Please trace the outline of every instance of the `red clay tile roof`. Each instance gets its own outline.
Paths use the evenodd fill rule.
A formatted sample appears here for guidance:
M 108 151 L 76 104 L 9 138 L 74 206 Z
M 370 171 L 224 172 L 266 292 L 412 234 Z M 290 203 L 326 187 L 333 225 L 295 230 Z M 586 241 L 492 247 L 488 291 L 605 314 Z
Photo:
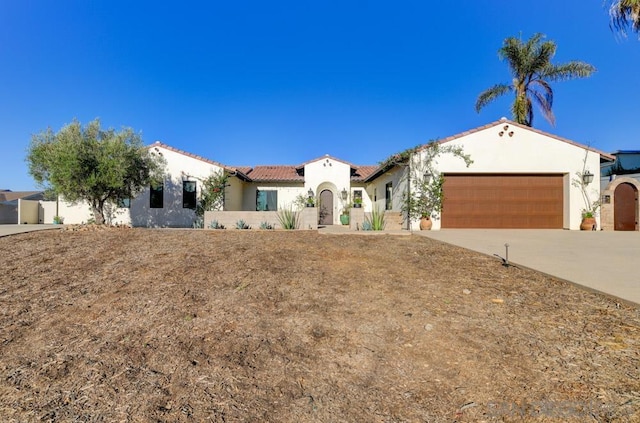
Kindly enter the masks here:
M 355 182 L 362 182 L 376 170 L 377 170 L 379 166 L 375 165 L 369 165 L 365 166 L 361 166 L 356 168 L 355 172 L 351 175 L 351 180 Z
M 295 166 L 279 165 L 273 166 L 257 166 L 247 173 L 247 175 L 252 181 L 285 182 L 303 182 L 305 178 L 298 173 Z

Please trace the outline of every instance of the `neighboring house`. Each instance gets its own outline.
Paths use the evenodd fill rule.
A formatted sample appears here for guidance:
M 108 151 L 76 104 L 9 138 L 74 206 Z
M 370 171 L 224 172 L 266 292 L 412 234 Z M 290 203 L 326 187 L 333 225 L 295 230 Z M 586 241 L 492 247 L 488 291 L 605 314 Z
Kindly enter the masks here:
M 471 157 L 473 164 L 467 168 L 461 160 L 444 155 L 438 159 L 437 169 L 445 176 L 444 191 L 444 205 L 441 218 L 434 221 L 434 228 L 532 228 L 579 229 L 582 210 L 585 206 L 581 190 L 573 184 L 577 173 L 585 169 L 595 173 L 602 162 L 612 162 L 614 157 L 588 147 L 505 119 L 440 140 L 442 144 L 460 145 Z M 199 197 L 202 179 L 214 172 L 225 171 L 230 177 L 225 193 L 224 211 L 240 212 L 273 211 L 292 206 L 298 196 L 306 197 L 310 192 L 318 200 L 318 224 L 340 224 L 339 216 L 345 204 L 361 197 L 364 211 L 369 212 L 375 208 L 389 211 L 389 217 L 399 216 L 406 187 L 404 166 L 385 168 L 375 165 L 355 165 L 328 155 L 297 165 L 260 165 L 253 167 L 230 167 L 157 142 L 148 147 L 164 157 L 168 165 L 163 186 L 146 190 L 126 206 L 112 210 L 112 222 L 154 227 L 191 226 L 196 218 L 192 205 L 193 189 Z M 79 223 L 90 219 L 89 206 L 70 206 L 61 202 L 58 213 L 65 218 L 65 223 Z M 600 191 L 597 182 L 588 187 L 595 200 L 599 198 Z
M 38 223 L 42 223 L 38 218 L 39 214 L 38 201 L 43 199 L 43 191 L 22 191 L 0 190 L 0 224 Z M 23 218 L 19 218 L 22 214 Z M 21 209 L 24 209 L 21 214 Z
M 602 195 L 601 218 L 601 225 L 604 230 L 637 231 L 639 227 L 638 222 L 640 221 L 638 195 L 640 188 L 640 150 L 620 150 L 611 154 L 616 160 L 601 165 L 600 186 Z

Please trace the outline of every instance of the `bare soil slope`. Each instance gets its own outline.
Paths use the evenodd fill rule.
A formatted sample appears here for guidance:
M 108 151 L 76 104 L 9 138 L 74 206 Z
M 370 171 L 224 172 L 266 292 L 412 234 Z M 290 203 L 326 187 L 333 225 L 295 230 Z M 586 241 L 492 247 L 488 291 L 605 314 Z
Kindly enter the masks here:
M 0 238 L 0 420 L 7 422 L 45 421 L 274 422 L 607 421 L 640 421 L 640 310 L 529 270 L 503 267 L 493 258 L 418 237 L 320 235 L 315 232 L 110 229 L 106 230 L 41 232 Z

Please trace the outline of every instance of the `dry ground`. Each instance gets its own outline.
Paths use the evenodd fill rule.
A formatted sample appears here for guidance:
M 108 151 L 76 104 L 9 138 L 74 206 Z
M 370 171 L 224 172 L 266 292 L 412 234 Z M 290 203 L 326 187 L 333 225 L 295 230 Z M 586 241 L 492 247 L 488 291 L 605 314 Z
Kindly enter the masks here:
M 0 420 L 4 422 L 55 421 L 156 422 L 247 421 L 286 422 L 617 421 L 640 421 L 640 310 L 532 271 L 503 267 L 493 258 L 419 237 L 321 235 L 315 232 L 110 229 L 78 232 L 47 231 L 0 238 Z

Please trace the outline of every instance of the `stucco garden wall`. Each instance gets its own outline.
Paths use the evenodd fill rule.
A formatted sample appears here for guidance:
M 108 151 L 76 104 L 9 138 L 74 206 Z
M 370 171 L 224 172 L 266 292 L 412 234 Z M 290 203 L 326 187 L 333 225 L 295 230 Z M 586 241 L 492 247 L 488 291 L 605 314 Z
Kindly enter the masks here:
M 211 222 L 216 221 L 227 229 L 235 230 L 238 221 L 242 220 L 253 229 L 260 229 L 260 225 L 264 222 L 271 224 L 276 229 L 282 229 L 278 216 L 278 212 L 274 211 L 206 211 L 204 217 L 204 229 L 210 229 Z M 298 229 L 317 229 L 317 209 L 313 206 L 299 211 L 299 225 Z
M 39 200 L 28 200 L 18 199 L 18 224 L 39 224 Z

